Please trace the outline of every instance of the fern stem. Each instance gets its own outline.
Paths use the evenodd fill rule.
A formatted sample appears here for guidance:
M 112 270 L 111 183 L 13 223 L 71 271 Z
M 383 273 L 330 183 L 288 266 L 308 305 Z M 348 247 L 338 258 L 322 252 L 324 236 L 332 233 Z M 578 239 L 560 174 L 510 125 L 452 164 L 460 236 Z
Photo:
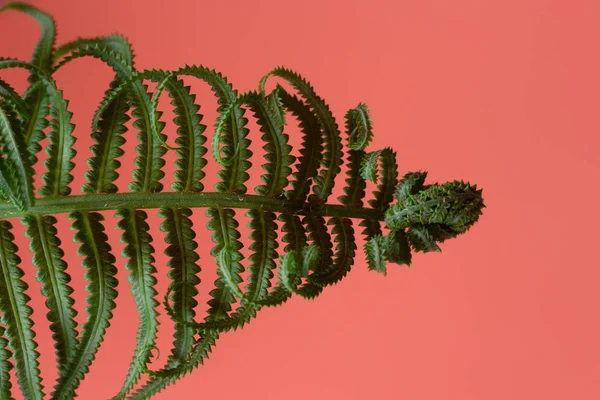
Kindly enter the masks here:
M 291 211 L 293 213 L 300 213 L 305 210 L 314 215 L 366 219 L 383 221 L 385 215 L 382 211 L 369 208 L 355 207 L 333 204 L 320 204 L 306 203 L 278 198 L 270 198 L 262 196 L 243 194 L 208 192 L 195 193 L 191 192 L 185 193 L 170 192 L 148 193 L 130 193 L 90 194 L 36 199 L 35 204 L 26 212 L 22 212 L 9 202 L 0 202 L 0 219 L 15 218 L 31 215 L 67 213 L 75 211 L 91 211 L 114 210 L 121 208 L 127 208 L 146 209 L 168 207 L 189 208 L 216 208 L 214 207 L 245 209 L 257 208 L 277 212 Z

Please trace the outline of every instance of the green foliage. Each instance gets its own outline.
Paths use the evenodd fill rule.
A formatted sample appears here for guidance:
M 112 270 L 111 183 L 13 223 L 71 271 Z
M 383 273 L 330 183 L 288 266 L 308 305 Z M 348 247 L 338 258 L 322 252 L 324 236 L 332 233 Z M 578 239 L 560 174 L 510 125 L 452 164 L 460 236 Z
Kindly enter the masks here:
M 0 58 L 0 69 L 17 68 L 28 71 L 30 86 L 21 94 L 0 78 L 0 371 L 0 399 L 11 399 L 18 389 L 26 399 L 44 399 L 31 309 L 10 218 L 21 218 L 45 301 L 59 372 L 51 398 L 63 400 L 72 399 L 89 370 L 112 319 L 117 295 L 116 260 L 109 244 L 109 233 L 102 212 L 116 216 L 124 247 L 123 256 L 139 317 L 136 347 L 122 387 L 114 399 L 147 399 L 202 365 L 221 333 L 242 328 L 264 308 L 281 305 L 294 295 L 313 300 L 328 286 L 341 282 L 358 257 L 355 227 L 360 226 L 365 237 L 364 252 L 369 269 L 387 274 L 387 263 L 411 266 L 413 252 L 441 251 L 440 244 L 469 230 L 483 212 L 482 190 L 464 181 L 425 184 L 427 172 L 407 172 L 399 181 L 396 154 L 391 148 L 368 150 L 375 137 L 368 107 L 362 103 L 346 113 L 344 136 L 328 106 L 305 78 L 284 67 L 275 68 L 260 81 L 257 90 L 239 94 L 222 74 L 202 66 L 187 66 L 171 71 L 135 69 L 133 52 L 127 39 L 117 34 L 94 38 L 80 38 L 56 47 L 56 27 L 51 16 L 28 4 L 12 3 L 0 9 L 22 12 L 38 20 L 43 30 L 30 62 Z M 73 164 L 75 137 L 69 105 L 52 74 L 74 60 L 87 56 L 106 62 L 116 73 L 93 117 L 86 169 Z M 148 221 L 148 209 L 158 209 L 166 248 L 169 287 L 164 298 L 165 310 L 175 326 L 171 350 L 163 368 L 149 369 L 157 345 L 159 307 L 153 242 Z M 56 214 L 68 213 L 87 281 L 86 322 L 78 328 L 73 293 L 69 272 L 74 268 L 64 254 Z M 199 284 L 200 263 L 194 215 L 205 211 L 214 244 L 211 253 L 218 276 L 211 289 L 204 319 L 197 318 Z M 210 139 L 197 100 L 183 80 L 192 77 L 208 85 L 218 100 L 218 114 Z M 176 129 L 175 146 L 168 145 L 158 101 L 165 92 L 170 96 Z M 261 142 L 265 151 L 259 184 L 247 195 L 252 157 L 251 139 Z M 135 156 L 122 157 L 130 117 L 137 132 Z M 292 118 L 298 122 L 303 138 L 294 154 L 286 129 Z M 205 168 L 210 161 L 220 167 L 214 191 L 204 189 Z M 127 189 L 118 185 L 121 163 L 135 168 Z M 343 167 L 345 171 L 343 193 L 335 204 L 329 200 Z M 174 162 L 174 180 L 168 192 L 164 186 L 166 162 Z M 39 181 L 33 179 L 46 138 L 44 172 Z M 73 176 L 86 177 L 80 195 L 72 195 Z M 269 77 L 284 79 L 292 88 L 290 92 L 278 83 L 267 93 Z M 239 228 L 242 211 L 248 219 L 249 237 L 243 237 Z M 246 111 L 255 117 L 259 132 L 250 132 Z M 14 367 L 18 386 L 9 380 Z M 209 139 L 213 151 L 207 156 Z M 367 193 L 371 181 L 376 188 Z

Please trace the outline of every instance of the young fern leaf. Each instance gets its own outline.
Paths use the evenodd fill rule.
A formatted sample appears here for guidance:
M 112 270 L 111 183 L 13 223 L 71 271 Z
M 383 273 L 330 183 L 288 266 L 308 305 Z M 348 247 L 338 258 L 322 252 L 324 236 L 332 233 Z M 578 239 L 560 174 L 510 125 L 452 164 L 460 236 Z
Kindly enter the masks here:
M 367 105 L 361 102 L 357 107 L 348 111 L 346 114 L 346 124 L 348 136 L 348 146 L 350 150 L 364 150 L 371 141 L 373 135 L 371 117 Z
M 28 5 L 14 3 L 1 9 L 17 9 L 33 16 L 42 24 L 42 34 L 31 63 L 0 57 L 0 68 L 22 68 L 30 72 L 30 84 L 22 98 L 8 83 L 0 80 L 0 196 L 6 200 L 0 204 L 0 308 L 4 330 L 0 327 L 0 398 L 11 398 L 9 375 L 12 357 L 23 397 L 40 400 L 43 396 L 29 306 L 10 223 L 2 218 L 20 217 L 30 243 L 46 303 L 59 366 L 59 378 L 52 398 L 70 400 L 88 371 L 111 320 L 117 294 L 116 267 L 99 210 L 117 211 L 133 295 L 140 312 L 136 351 L 118 398 L 146 399 L 187 374 L 204 361 L 221 333 L 242 328 L 263 308 L 281 305 L 294 294 L 310 299 L 345 277 L 354 262 L 356 247 L 352 218 L 359 220 L 367 239 L 364 249 L 369 268 L 386 274 L 386 262 L 411 265 L 411 251 L 439 251 L 439 244 L 465 232 L 477 221 L 484 207 L 481 190 L 462 181 L 425 185 L 426 172 L 409 172 L 398 182 L 396 155 L 391 149 L 367 152 L 373 133 L 368 107 L 362 103 L 346 113 L 346 156 L 345 160 L 340 131 L 330 109 L 304 77 L 280 66 L 261 79 L 258 91 L 239 95 L 219 72 L 200 66 L 188 66 L 172 71 L 151 70 L 135 71 L 130 43 L 120 35 L 77 39 L 54 50 L 55 24 L 48 15 Z M 74 136 L 68 104 L 52 78 L 52 73 L 76 59 L 88 56 L 102 60 L 114 70 L 115 77 L 93 117 L 91 154 L 81 195 L 71 195 Z M 149 208 L 158 208 L 167 245 L 170 284 L 165 298 L 166 310 L 175 323 L 173 346 L 165 366 L 156 372 L 148 369 L 158 330 L 153 249 L 146 213 Z M 53 213 L 70 213 L 88 285 L 87 320 L 78 339 L 71 289 Z M 206 319 L 195 322 L 200 269 L 191 215 L 204 207 L 212 233 L 218 277 L 211 292 Z M 221 166 L 214 192 L 206 192 L 202 182 L 206 160 L 206 127 L 189 87 L 180 79 L 185 76 L 205 81 L 218 99 L 218 116 L 212 143 L 214 160 Z M 246 194 L 252 157 L 246 108 L 255 114 L 266 153 L 261 184 L 254 189 L 257 195 Z M 176 148 L 167 145 L 158 104 L 163 91 L 169 92 L 177 126 Z M 32 185 L 34 170 L 49 115 L 52 119 L 40 200 L 34 198 Z M 298 120 L 303 135 L 298 159 L 294 158 L 284 130 L 288 111 Z M 137 131 L 137 156 L 123 159 L 124 135 L 131 111 Z M 121 163 L 134 161 L 133 181 L 126 192 L 120 194 L 116 184 Z M 166 149 L 175 150 L 175 179 L 168 193 L 163 188 Z M 327 203 L 344 160 L 348 169 L 340 204 Z M 298 92 L 294 96 L 278 85 L 267 95 L 264 88 L 270 75 L 284 79 Z M 242 241 L 237 209 L 247 210 L 251 235 Z M 249 242 L 249 277 L 243 280 L 243 241 Z M 378 184 L 372 198 L 365 207 L 366 179 Z M 278 220 L 281 224 L 283 250 L 278 257 Z M 138 380 L 147 374 L 149 380 L 130 395 Z M 154 94 L 148 90 L 147 80 L 157 84 Z M 389 231 L 383 236 L 381 221 Z
M 31 317 L 33 311 L 29 305 L 30 298 L 25 292 L 29 287 L 22 279 L 24 272 L 19 266 L 21 260 L 17 254 L 17 248 L 14 242 L 14 236 L 11 231 L 13 226 L 7 221 L 0 221 L 0 311 L 2 315 L 0 321 L 6 328 L 5 334 L 9 341 L 9 346 L 13 353 L 17 378 L 23 396 L 28 399 L 43 399 L 44 395 L 40 375 L 38 357 L 37 344 L 34 339 L 36 335 L 33 329 L 33 324 Z
M 0 399 L 12 400 L 11 391 L 12 385 L 10 379 L 10 371 L 12 370 L 13 366 L 10 360 L 11 356 L 11 352 L 8 348 L 8 340 L 4 338 L 6 329 L 4 327 L 0 327 Z

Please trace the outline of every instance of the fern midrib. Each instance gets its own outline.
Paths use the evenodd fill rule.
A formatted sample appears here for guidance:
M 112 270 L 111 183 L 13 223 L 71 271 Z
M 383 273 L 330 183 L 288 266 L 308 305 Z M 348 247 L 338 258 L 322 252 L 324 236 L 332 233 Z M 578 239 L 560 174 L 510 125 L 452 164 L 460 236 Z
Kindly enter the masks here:
M 151 209 L 157 209 L 165 207 L 190 208 L 215 208 L 219 207 L 240 209 L 261 208 L 268 211 L 298 213 L 304 210 L 309 210 L 312 214 L 322 216 L 334 216 L 384 221 L 384 213 L 376 209 L 360 207 L 348 207 L 337 204 L 327 204 L 321 205 L 280 198 L 269 198 L 257 195 L 216 192 L 163 192 L 153 193 L 131 192 L 127 193 L 92 194 L 61 196 L 36 199 L 34 205 L 26 212 L 19 211 L 12 203 L 5 201 L 0 203 L 0 219 L 15 218 L 30 215 L 69 213 L 75 211 L 93 211 L 116 210 L 120 208 Z
M 68 330 L 68 319 L 65 315 L 65 310 L 69 308 L 69 305 L 64 305 L 62 301 L 63 297 L 63 293 L 60 292 L 58 282 L 56 275 L 56 270 L 51 253 L 50 246 L 46 233 L 44 224 L 42 220 L 43 216 L 39 215 L 35 216 L 40 236 L 40 241 L 41 241 L 51 282 L 52 289 L 57 306 L 61 335 L 64 340 L 64 347 L 66 362 L 70 361 L 74 354 L 74 350 L 72 347 L 72 342 L 69 340 L 70 336 Z
M 19 302 L 16 300 L 15 295 L 12 278 L 7 266 L 8 262 L 4 249 L 5 249 L 5 239 L 2 233 L 0 235 L 0 262 L 5 281 L 7 286 L 12 312 L 15 317 L 15 321 L 21 349 L 23 353 L 21 358 L 24 364 L 24 373 L 22 368 L 20 372 L 28 375 L 27 382 L 29 389 L 29 393 L 37 398 L 40 398 L 35 394 L 38 394 L 34 382 L 38 379 L 35 375 L 35 367 L 30 366 L 29 362 L 29 358 L 33 353 L 35 349 L 29 349 L 26 338 L 23 335 L 22 317 L 18 306 Z

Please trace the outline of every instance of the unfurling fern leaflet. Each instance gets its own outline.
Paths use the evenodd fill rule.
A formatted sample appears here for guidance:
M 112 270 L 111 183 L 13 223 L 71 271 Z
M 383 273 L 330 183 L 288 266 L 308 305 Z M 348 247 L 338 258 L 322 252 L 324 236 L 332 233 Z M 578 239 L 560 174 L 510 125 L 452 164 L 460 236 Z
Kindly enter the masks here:
M 240 95 L 220 72 L 201 66 L 190 65 L 171 71 L 134 69 L 134 54 L 127 39 L 117 34 L 93 38 L 80 38 L 55 47 L 56 28 L 52 17 L 28 4 L 10 3 L 0 11 L 19 11 L 37 19 L 43 30 L 30 62 L 0 58 L 0 69 L 26 69 L 30 86 L 21 94 L 0 78 L 0 375 L 0 399 L 11 399 L 19 389 L 26 399 L 44 399 L 25 273 L 31 273 L 18 255 L 10 218 L 21 218 L 45 301 L 56 354 L 58 379 L 50 397 L 65 400 L 73 398 L 97 354 L 113 316 L 117 295 L 117 269 L 103 213 L 115 215 L 124 247 L 122 256 L 139 316 L 136 347 L 117 399 L 147 399 L 194 370 L 206 359 L 221 333 L 242 328 L 264 308 L 281 305 L 294 295 L 313 300 L 328 286 L 342 281 L 354 264 L 357 254 L 356 226 L 365 236 L 364 252 L 369 269 L 386 274 L 387 264 L 412 265 L 412 252 L 440 251 L 440 244 L 469 230 L 483 212 L 482 190 L 467 182 L 426 183 L 426 171 L 409 172 L 398 179 L 397 155 L 391 148 L 369 149 L 374 137 L 370 111 L 362 102 L 345 114 L 345 133 L 341 132 L 331 110 L 305 78 L 281 66 L 265 75 L 256 89 Z M 93 117 L 86 169 L 74 165 L 75 130 L 68 104 L 53 73 L 81 57 L 91 57 L 106 63 L 115 74 Z M 169 286 L 164 298 L 166 313 L 174 323 L 172 346 L 165 363 L 156 370 L 149 367 L 157 348 L 159 305 L 158 274 L 164 266 L 155 264 L 154 247 L 161 238 L 151 236 L 150 209 L 157 209 L 166 247 Z M 56 214 L 69 214 L 87 284 L 86 323 L 78 329 L 73 294 L 70 271 Z M 200 281 L 198 226 L 193 217 L 205 212 L 214 244 L 211 250 L 218 276 L 215 283 Z M 217 98 L 218 116 L 209 133 L 194 94 L 184 81 L 190 78 L 204 82 Z M 168 145 L 159 99 L 165 92 L 170 96 L 176 129 L 175 146 Z M 205 315 L 201 320 L 196 313 L 200 285 L 212 285 Z M 218 181 L 213 189 L 204 187 L 208 156 L 218 165 Z M 294 154 L 286 126 L 296 119 L 302 135 L 298 151 Z M 135 131 L 135 156 L 123 153 L 130 117 Z M 343 192 L 337 203 L 329 200 L 342 167 L 345 171 Z M 122 163 L 135 170 L 126 188 L 117 184 Z M 249 149 L 252 139 L 262 144 L 265 157 L 259 161 Z M 72 195 L 73 176 L 85 176 L 81 195 Z M 170 189 L 164 187 L 167 163 L 174 163 L 175 170 Z M 261 179 L 250 180 L 249 170 L 253 161 L 262 167 Z M 271 76 L 289 83 L 294 94 L 279 84 L 266 91 Z M 40 143 L 47 139 L 45 165 L 39 166 Z M 39 188 L 34 186 L 34 170 L 44 169 Z M 250 130 L 247 115 L 255 117 L 257 132 Z M 371 198 L 366 201 L 368 181 L 375 183 Z M 245 232 L 239 224 L 244 213 L 249 222 Z M 14 367 L 17 385 L 10 379 Z

